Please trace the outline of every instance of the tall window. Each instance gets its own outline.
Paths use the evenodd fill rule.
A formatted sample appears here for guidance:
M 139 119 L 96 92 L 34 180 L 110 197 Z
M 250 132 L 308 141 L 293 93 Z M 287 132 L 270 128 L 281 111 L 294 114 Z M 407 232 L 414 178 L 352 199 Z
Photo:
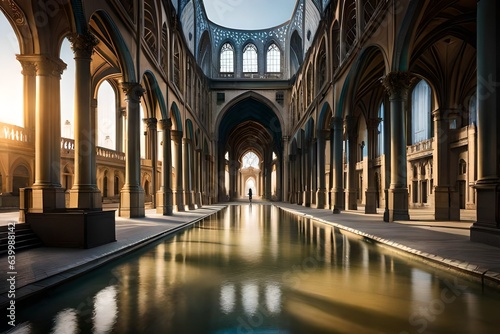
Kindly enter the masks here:
M 429 139 L 431 136 L 431 90 L 429 85 L 422 79 L 414 88 L 412 94 L 412 144 L 414 144 Z
M 267 51 L 267 65 L 266 72 L 281 72 L 281 63 L 280 65 L 281 55 L 280 50 L 277 45 L 273 43 L 269 47 Z
M 233 46 L 229 43 L 225 43 L 222 47 L 221 49 L 220 58 L 220 72 L 225 73 L 229 73 L 234 72 L 234 50 Z
M 384 154 L 384 105 L 385 104 L 381 103 L 379 108 L 378 117 L 380 121 L 378 125 L 378 133 L 377 152 L 377 156 L 380 156 Z
M 255 45 L 253 44 L 247 44 L 244 49 L 243 52 L 243 72 L 258 72 L 258 60 L 257 49 Z
M 108 81 L 103 81 L 99 87 L 98 92 L 97 103 L 98 132 L 97 145 L 101 147 L 107 148 L 112 150 L 116 150 L 116 96 L 114 90 Z
M 469 105 L 469 125 L 473 125 L 475 126 L 477 122 L 477 95 L 475 94 L 471 97 Z
M 19 44 L 16 35 L 9 22 L 0 10 L 0 40 L 2 46 L 0 49 L 0 73 L 2 73 L 2 80 L 0 80 L 0 99 L 2 102 L 2 106 L 0 109 L 0 122 L 24 127 L 23 104 L 24 99 L 23 94 L 23 78 L 21 74 L 22 68 L 20 62 L 16 60 L 16 54 L 20 53 Z

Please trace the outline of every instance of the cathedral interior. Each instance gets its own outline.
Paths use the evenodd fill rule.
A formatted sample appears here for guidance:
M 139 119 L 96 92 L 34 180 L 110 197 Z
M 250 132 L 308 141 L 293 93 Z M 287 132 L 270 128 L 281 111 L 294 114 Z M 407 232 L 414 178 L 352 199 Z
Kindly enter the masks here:
M 363 209 L 366 214 L 382 212 L 384 221 L 411 220 L 410 209 L 432 209 L 436 221 L 460 221 L 461 210 L 474 210 L 477 217 L 470 230 L 470 239 L 500 247 L 500 193 L 499 40 L 498 5 L 496 0 L 296 0 L 288 19 L 271 26 L 247 29 L 224 25 L 224 16 L 231 16 L 242 1 L 217 1 L 219 21 L 209 17 L 204 0 L 141 0 L 53 0 L 43 1 L 9 0 L 0 2 L 0 27 L 2 34 L 0 94 L 4 102 L 0 111 L 0 208 L 20 210 L 21 219 L 43 220 L 51 214 L 76 210 L 99 212 L 109 205 L 116 205 L 119 217 L 144 217 L 146 208 L 167 215 L 216 203 L 246 200 L 250 188 L 256 201 L 280 201 L 338 212 Z

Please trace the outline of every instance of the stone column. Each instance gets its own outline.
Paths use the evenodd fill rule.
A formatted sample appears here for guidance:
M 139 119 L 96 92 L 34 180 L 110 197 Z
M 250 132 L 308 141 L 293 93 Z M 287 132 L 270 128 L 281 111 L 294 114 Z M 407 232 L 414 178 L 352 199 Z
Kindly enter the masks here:
M 348 115 L 345 120 L 346 131 L 348 135 L 348 159 L 347 192 L 347 210 L 357 210 L 357 192 L 358 190 L 356 178 L 357 148 L 357 140 L 358 136 L 357 125 L 357 117 Z
M 35 181 L 32 187 L 30 212 L 42 213 L 57 209 L 65 208 L 65 190 L 61 187 L 60 178 L 61 125 L 60 116 L 60 81 L 62 73 L 67 65 L 59 59 L 43 55 L 24 55 L 17 57 L 25 69 L 34 64 L 36 71 L 36 93 L 35 122 Z
M 303 198 L 302 202 L 302 206 L 307 207 L 311 207 L 311 182 L 312 174 L 311 172 L 312 168 L 311 164 L 311 160 L 312 148 L 311 150 L 312 141 L 307 137 L 303 146 L 303 165 L 304 185 Z
M 332 201 L 331 205 L 333 213 L 339 213 L 345 209 L 345 199 L 343 183 L 343 121 L 341 117 L 332 117 L 330 125 L 332 136 L 331 148 L 332 152 L 331 157 L 331 162 L 333 179 L 332 190 Z
M 159 121 L 160 129 L 163 129 L 163 141 L 162 145 L 163 157 L 161 174 L 160 189 L 156 195 L 156 212 L 165 215 L 173 215 L 173 197 L 171 179 L 172 162 L 171 143 L 171 127 L 172 123 L 170 119 L 163 119 Z
M 96 144 L 95 125 L 93 122 L 92 111 L 91 71 L 90 64 L 95 45 L 99 42 L 90 32 L 82 35 L 75 35 L 70 38 L 75 58 L 75 102 L 74 119 L 75 153 L 75 170 L 74 183 L 70 193 L 70 207 L 75 208 L 94 210 L 102 208 L 101 192 L 96 185 L 96 162 L 94 158 L 96 155 Z
M 193 169 L 193 173 L 195 174 L 195 204 L 197 208 L 201 208 L 202 206 L 202 192 L 201 188 L 203 176 L 203 172 L 205 169 L 205 163 L 203 157 L 203 152 L 201 148 L 195 150 L 195 165 Z
M 182 131 L 171 131 L 171 137 L 174 143 L 175 147 L 174 157 L 175 161 L 176 171 L 176 176 L 175 195 L 177 211 L 181 212 L 185 210 L 184 204 L 183 183 L 183 170 L 182 147 Z
M 304 170 L 303 157 L 304 153 L 303 152 L 303 148 L 298 148 L 297 150 L 296 163 L 296 173 L 297 177 L 296 186 L 297 184 L 296 191 L 296 204 L 301 205 L 302 205 L 303 201 L 303 197 L 304 179 Z M 302 144 L 303 146 L 303 141 Z
M 152 199 L 152 205 L 154 209 L 157 205 L 155 195 L 157 187 L 157 167 L 158 163 L 157 146 L 158 137 L 157 134 L 157 124 L 158 122 L 156 118 L 148 118 L 143 120 L 146 126 L 148 143 L 147 144 L 148 158 L 152 161 L 152 166 L 151 185 L 153 189 L 151 193 Z
M 434 182 L 436 186 L 434 190 L 435 202 L 435 220 L 456 221 L 460 221 L 460 211 L 458 195 L 451 181 L 450 168 L 449 132 L 449 119 L 447 116 L 448 112 L 443 110 L 437 110 L 433 112 L 434 120 L 434 141 L 437 153 L 434 157 Z M 422 198 L 422 194 L 419 195 L 419 202 Z M 420 167 L 419 174 L 420 176 Z
M 382 83 L 389 95 L 390 107 L 390 116 L 391 122 L 390 127 L 391 149 L 391 175 L 390 173 L 391 183 L 388 192 L 388 221 L 401 220 L 409 220 L 408 201 L 406 143 L 406 116 L 405 105 L 408 94 L 408 89 L 411 83 L 411 75 L 407 72 L 391 72 L 382 79 Z
M 365 193 L 366 198 L 365 213 L 368 214 L 373 214 L 377 213 L 377 208 L 378 194 L 377 190 L 375 186 L 375 174 L 373 165 L 373 161 L 375 157 L 375 146 L 377 142 L 378 131 L 378 127 L 381 120 L 379 117 L 375 119 L 368 119 L 368 136 L 367 140 L 368 150 L 368 166 L 367 177 L 368 175 L 367 184 L 368 186 Z
M 289 136 L 283 136 L 282 139 L 283 151 L 281 165 L 281 180 L 280 180 L 282 191 L 280 201 L 287 201 L 289 197 L 288 195 L 291 184 L 291 168 L 289 160 Z
M 183 170 L 184 178 L 184 191 L 185 201 L 190 211 L 195 209 L 194 201 L 193 178 L 193 171 L 194 167 L 193 160 L 192 144 L 191 140 L 187 138 L 183 138 L 182 143 L 183 141 L 183 148 L 184 166 Z
M 499 43 L 500 30 L 499 3 L 495 0 L 479 0 L 477 10 L 477 125 L 477 150 L 478 162 L 477 166 L 478 178 L 476 183 L 477 197 L 477 221 L 472 225 L 470 237 L 472 241 L 478 241 L 500 247 L 500 128 L 500 119 L 499 115 L 500 103 L 500 96 L 498 92 L 500 64 Z
M 140 165 L 141 161 L 140 152 L 140 129 L 141 125 L 140 110 L 140 100 L 144 92 L 144 90 L 140 84 L 132 82 L 127 83 L 122 83 L 122 88 L 126 96 L 127 108 L 127 119 L 126 124 L 127 128 L 126 143 L 126 150 L 125 152 L 126 160 L 125 183 L 120 193 L 120 203 L 119 216 L 128 218 L 145 216 L 144 197 L 144 191 L 140 184 Z
M 318 131 L 317 152 L 317 159 L 318 189 L 316 193 L 316 207 L 319 209 L 326 209 L 328 206 L 327 200 L 326 177 L 326 163 L 325 159 L 326 155 L 325 153 L 327 137 L 331 131 L 323 130 Z

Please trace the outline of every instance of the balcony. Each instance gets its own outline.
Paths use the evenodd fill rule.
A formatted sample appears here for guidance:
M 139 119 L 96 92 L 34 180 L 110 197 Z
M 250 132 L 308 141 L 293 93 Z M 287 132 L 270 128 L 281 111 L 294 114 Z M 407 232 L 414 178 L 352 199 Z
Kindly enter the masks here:
M 27 145 L 25 144 L 30 144 L 34 141 L 32 140 L 33 135 L 31 131 L 22 127 L 4 123 L 0 123 L 0 142 L 6 142 L 22 144 Z
M 407 154 L 408 160 L 412 160 L 430 156 L 432 156 L 433 150 L 433 138 L 430 138 L 432 139 L 425 140 L 409 146 L 407 146 Z
M 122 165 L 125 160 L 125 153 L 101 147 L 97 147 L 96 150 L 97 161 L 102 163 L 103 162 L 120 162 Z M 73 139 L 61 138 L 61 149 L 62 157 L 72 158 L 74 155 L 75 144 Z

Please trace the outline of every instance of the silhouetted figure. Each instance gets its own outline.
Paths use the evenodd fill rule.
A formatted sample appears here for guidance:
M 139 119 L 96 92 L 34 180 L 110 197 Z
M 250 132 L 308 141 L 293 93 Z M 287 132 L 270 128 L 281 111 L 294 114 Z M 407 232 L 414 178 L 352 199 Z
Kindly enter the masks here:
M 250 187 L 249 191 L 248 196 L 249 194 L 249 200 L 251 204 L 252 201 L 252 190 Z

